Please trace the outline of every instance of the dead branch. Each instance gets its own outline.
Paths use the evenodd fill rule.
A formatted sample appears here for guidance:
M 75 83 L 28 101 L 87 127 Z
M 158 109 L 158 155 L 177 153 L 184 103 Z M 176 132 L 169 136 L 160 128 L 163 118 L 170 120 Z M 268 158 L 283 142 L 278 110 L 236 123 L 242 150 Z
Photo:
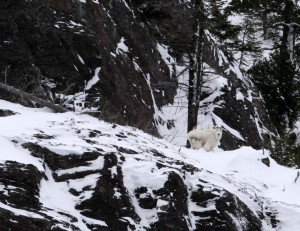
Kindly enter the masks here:
M 0 89 L 1 89 L 8 92 L 30 101 L 37 103 L 42 106 L 47 107 L 55 111 L 56 112 L 66 112 L 69 110 L 66 110 L 66 109 L 54 104 L 54 103 L 44 100 L 33 95 L 27 93 L 21 90 L 8 85 L 6 85 L 2 83 L 0 83 Z
M 300 175 L 300 172 L 298 170 L 297 174 L 296 179 L 295 177 L 294 183 L 296 183 Z

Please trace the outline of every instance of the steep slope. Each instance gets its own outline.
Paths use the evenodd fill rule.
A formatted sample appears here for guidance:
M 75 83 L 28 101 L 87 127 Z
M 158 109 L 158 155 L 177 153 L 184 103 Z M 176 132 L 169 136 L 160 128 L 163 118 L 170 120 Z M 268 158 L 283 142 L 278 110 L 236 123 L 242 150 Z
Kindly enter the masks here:
M 136 17 L 125 1 L 102 2 L 89 0 L 85 1 L 73 0 L 60 1 L 52 0 L 34 0 L 32 1 L 1 1 L 0 6 L 1 43 L 0 50 L 2 55 L 0 58 L 1 82 L 14 86 L 61 104 L 70 109 L 80 111 L 84 109 L 104 119 L 122 124 L 129 124 L 143 129 L 151 133 L 157 134 L 154 118 L 154 105 L 161 105 L 172 102 L 176 88 L 160 86 L 159 90 L 156 86 L 158 81 L 175 82 L 157 50 L 155 41 L 144 26 Z
M 249 145 L 257 149 L 262 148 L 264 141 L 264 136 L 273 135 L 278 135 L 275 126 L 273 125 L 265 108 L 264 102 L 260 94 L 252 83 L 240 69 L 234 58 L 224 47 L 224 45 L 219 43 L 210 32 L 208 26 L 203 33 L 203 70 L 205 73 L 203 76 L 203 86 L 197 125 L 199 129 L 206 129 L 215 126 L 219 126 L 224 128 L 224 135 L 221 141 L 222 148 L 229 150 L 235 149 L 245 145 Z M 159 0 L 151 1 L 145 0 L 139 2 L 138 7 L 143 11 L 144 19 L 151 29 L 152 33 L 159 35 L 157 39 L 168 46 L 162 46 L 160 50 L 166 62 L 173 66 L 173 71 L 179 78 L 179 87 L 175 98 L 174 103 L 163 106 L 160 116 L 163 122 L 158 126 L 162 136 L 176 144 L 183 145 L 186 143 L 188 92 L 190 70 L 189 49 L 192 45 L 191 41 L 196 32 L 193 28 L 195 21 L 192 2 L 188 1 L 182 1 L 176 5 L 177 1 L 169 0 L 162 2 Z M 203 4 L 209 5 L 209 0 Z
M 81 230 L 233 230 L 298 230 L 300 226 L 298 219 L 300 202 L 296 195 L 300 189 L 299 181 L 294 181 L 298 171 L 279 166 L 266 154 L 248 147 L 244 147 L 235 151 L 224 151 L 218 148 L 214 154 L 177 147 L 133 128 L 106 123 L 87 115 L 78 115 L 71 112 L 56 114 L 47 109 L 28 108 L 1 100 L 0 104 L 5 116 L 0 119 L 0 139 L 2 150 L 0 156 L 0 208 L 1 212 L 0 225 L 1 230 Z M 268 162 L 269 167 L 262 163 L 263 159 Z
M 200 102 L 197 129 L 207 129 L 216 126 L 224 128 L 220 146 L 226 150 L 231 150 L 236 149 L 244 145 L 248 145 L 258 149 L 263 147 L 264 139 L 266 135 L 277 135 L 276 129 L 272 123 L 264 105 L 264 101 L 251 82 L 240 71 L 236 64 L 228 60 L 221 49 L 218 48 L 218 44 L 213 39 L 206 47 L 206 59 L 209 64 L 206 68 L 210 70 L 213 74 L 208 75 L 204 85 L 205 91 L 203 99 Z M 158 125 L 160 134 L 167 140 L 177 145 L 185 145 L 186 141 L 187 116 L 188 112 L 187 106 L 187 89 L 179 87 L 173 103 L 163 106 L 158 115 L 162 122 Z M 175 67 L 176 73 L 181 75 L 179 79 L 179 86 L 186 86 L 188 83 L 188 71 L 184 65 L 177 64 Z M 160 50 L 166 58 L 172 59 L 166 46 Z M 208 31 L 206 31 L 208 38 L 212 39 Z
M 0 36 L 0 81 L 61 105 L 71 110 L 88 112 L 99 118 L 115 123 L 134 126 L 152 134 L 176 138 L 181 137 L 180 145 L 185 144 L 186 126 L 186 104 L 179 104 L 178 97 L 186 97 L 186 91 L 175 97 L 177 90 L 178 75 L 182 84 L 187 82 L 187 72 L 181 72 L 186 67 L 181 64 L 181 56 L 189 46 L 188 42 L 193 27 L 177 16 L 191 15 L 191 8 L 187 7 L 188 1 L 117 1 L 103 2 L 95 0 L 33 0 L 29 1 L 1 1 L 0 6 L 0 27 L 2 32 Z M 234 149 L 244 145 L 249 145 L 255 148 L 262 148 L 262 135 L 266 133 L 277 134 L 264 107 L 264 103 L 251 84 L 244 77 L 234 63 L 207 32 L 204 58 L 209 67 L 216 75 L 207 77 L 219 79 L 220 84 L 207 86 L 209 90 L 207 96 L 201 103 L 199 128 L 206 128 L 215 125 L 223 126 L 225 130 L 221 144 L 224 149 Z M 33 106 L 32 102 L 0 90 L 1 98 Z M 185 109 L 179 113 L 162 107 L 166 105 L 170 108 L 179 107 Z

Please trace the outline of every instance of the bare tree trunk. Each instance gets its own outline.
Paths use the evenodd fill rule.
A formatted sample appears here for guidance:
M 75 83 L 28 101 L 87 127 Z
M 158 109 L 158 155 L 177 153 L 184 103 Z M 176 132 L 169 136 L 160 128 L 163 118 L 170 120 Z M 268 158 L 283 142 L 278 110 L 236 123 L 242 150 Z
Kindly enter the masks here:
M 195 103 L 194 99 L 195 89 L 195 63 L 193 57 L 193 55 L 190 55 L 189 70 L 189 81 L 188 86 L 189 84 L 188 91 L 188 119 L 187 128 L 187 132 L 191 131 L 196 125 L 195 122 L 195 112 L 194 114 L 195 108 Z
M 203 54 L 204 38 L 203 40 L 204 34 L 204 29 L 203 27 L 199 22 L 198 31 L 197 47 L 196 52 L 196 77 L 195 96 L 195 126 L 197 125 L 198 119 L 198 114 L 200 106 L 201 97 L 202 93 L 203 81 Z
M 266 10 L 265 9 L 262 13 L 262 20 L 263 32 L 263 36 L 264 40 L 267 40 L 269 38 L 268 33 L 269 35 L 268 31 L 269 33 L 268 26 L 268 11 Z
M 19 89 L 15 88 L 11 86 L 6 85 L 2 83 L 0 83 L 0 89 L 16 95 L 27 100 L 32 101 L 39 104 L 41 106 L 47 107 L 55 111 L 56 112 L 66 112 L 69 111 L 65 109 L 52 103 L 27 93 Z
M 285 6 L 283 12 L 284 23 L 283 24 L 283 32 L 281 42 L 280 52 L 281 54 L 288 53 L 290 56 L 292 62 L 294 50 L 294 46 L 293 42 L 294 40 L 293 36 L 294 36 L 293 24 L 292 19 L 294 11 L 294 6 L 295 8 L 293 1 L 289 0 L 285 0 Z
M 187 133 L 197 127 L 198 115 L 200 104 L 202 90 L 203 80 L 203 55 L 204 31 L 204 27 L 203 23 L 205 19 L 203 13 L 204 9 L 203 8 L 203 0 L 195 0 L 194 4 L 195 12 L 195 35 L 194 44 L 195 50 L 191 53 L 189 58 L 190 62 L 189 67 L 189 79 L 188 102 L 188 120 Z M 189 147 L 188 142 L 187 143 L 187 147 Z
M 247 33 L 248 33 L 248 27 L 250 22 L 249 21 L 248 15 L 247 17 L 246 15 L 245 23 L 243 31 L 242 46 L 245 46 Z M 239 63 L 239 68 L 241 69 L 243 63 L 244 55 L 244 50 L 242 50 L 241 53 Z
M 194 44 L 195 50 L 190 54 L 189 77 L 189 81 L 188 104 L 188 126 L 187 128 L 188 132 L 193 129 L 197 126 L 198 113 L 200 104 L 202 90 L 203 80 L 203 55 L 204 31 L 204 27 L 203 23 L 205 19 L 203 13 L 204 9 L 203 8 L 203 4 L 202 0 L 196 0 L 194 5 L 195 11 L 195 35 Z

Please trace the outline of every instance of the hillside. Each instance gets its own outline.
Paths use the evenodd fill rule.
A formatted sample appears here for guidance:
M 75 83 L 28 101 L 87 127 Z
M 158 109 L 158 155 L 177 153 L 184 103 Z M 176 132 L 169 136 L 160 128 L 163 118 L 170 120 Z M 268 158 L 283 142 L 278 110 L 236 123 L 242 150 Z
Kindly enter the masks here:
M 300 201 L 298 195 L 300 188 L 300 181 L 296 180 L 297 170 L 286 168 L 278 165 L 267 154 L 248 147 L 243 147 L 234 151 L 225 151 L 218 149 L 211 153 L 200 150 L 192 150 L 172 145 L 164 140 L 153 137 L 133 128 L 103 122 L 87 115 L 79 115 L 71 112 L 56 114 L 45 108 L 40 109 L 28 108 L 0 100 L 0 106 L 7 116 L 0 119 L 1 147 L 0 207 L 1 213 L 0 224 L 1 230 L 96 230 L 258 230 L 298 230 L 300 225 L 298 221 Z M 269 160 L 269 167 L 262 162 L 263 158 Z
M 300 171 L 300 119 L 300 38 L 300 2 L 287 0 L 278 1 L 270 0 L 263 1 L 215 0 L 208 1 L 188 0 L 119 0 L 110 1 L 88 0 L 10 0 L 0 2 L 0 146 L 0 231 L 204 231 L 298 231 L 300 227 Z M 207 129 L 216 126 L 222 128 L 223 134 L 218 147 L 212 152 L 188 149 L 187 132 L 194 128 Z

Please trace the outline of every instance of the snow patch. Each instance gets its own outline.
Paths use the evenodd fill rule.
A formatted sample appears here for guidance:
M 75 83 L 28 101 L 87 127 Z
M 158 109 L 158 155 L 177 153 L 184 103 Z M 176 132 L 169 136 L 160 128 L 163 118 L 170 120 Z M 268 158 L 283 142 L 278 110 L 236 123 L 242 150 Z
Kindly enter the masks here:
M 157 47 L 157 49 L 159 52 L 161 56 L 161 57 L 169 68 L 170 72 L 170 79 L 172 76 L 173 70 L 172 65 L 175 64 L 175 59 L 170 55 L 169 54 L 169 46 L 163 44 L 159 44 L 158 42 Z
M 117 45 L 116 52 L 116 54 L 120 54 L 120 52 L 129 52 L 129 50 L 126 44 L 125 43 L 125 39 L 123 36 L 120 41 Z
M 90 90 L 92 87 L 94 85 L 100 80 L 99 75 L 101 68 L 102 67 L 97 67 L 95 70 L 94 76 L 88 81 L 85 87 L 85 90 Z
M 78 58 L 82 64 L 86 64 L 85 63 L 82 57 L 78 54 L 77 53 Z

